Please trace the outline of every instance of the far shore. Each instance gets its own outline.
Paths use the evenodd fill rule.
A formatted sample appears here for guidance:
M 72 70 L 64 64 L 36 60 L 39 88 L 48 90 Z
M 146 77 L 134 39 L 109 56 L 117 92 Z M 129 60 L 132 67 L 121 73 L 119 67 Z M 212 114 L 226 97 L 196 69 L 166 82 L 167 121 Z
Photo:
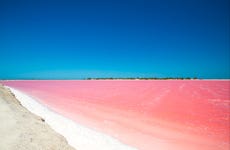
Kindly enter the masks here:
M 190 78 L 192 79 L 188 79 L 184 78 L 186 79 L 169 78 L 165 79 L 166 78 L 157 78 L 159 79 L 151 78 L 93 78 L 77 79 L 31 79 L 27 78 L 29 79 L 0 79 L 0 81 L 35 81 L 33 80 L 42 81 L 63 81 L 61 80 L 69 81 L 73 81 L 77 80 L 82 81 L 89 81 L 93 80 L 92 81 L 96 80 L 101 81 L 105 80 L 105 81 L 109 80 L 112 81 L 110 80 L 118 81 L 116 80 L 123 81 L 140 81 L 138 80 L 145 81 L 166 81 L 168 80 L 173 81 L 171 80 L 179 81 L 183 80 L 184 81 L 219 81 L 217 80 L 222 81 L 230 81 L 230 79 L 217 79 L 219 78 L 215 79 L 196 79 Z

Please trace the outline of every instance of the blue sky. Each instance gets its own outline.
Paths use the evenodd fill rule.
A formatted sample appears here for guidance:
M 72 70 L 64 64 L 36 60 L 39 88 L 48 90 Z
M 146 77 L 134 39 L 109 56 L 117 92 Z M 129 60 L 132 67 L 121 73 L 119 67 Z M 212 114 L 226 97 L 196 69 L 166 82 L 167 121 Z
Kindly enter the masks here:
M 230 25 L 229 0 L 194 0 L 190 1 L 180 0 L 153 0 L 149 1 L 145 0 L 99 0 L 91 0 L 73 1 L 65 0 L 61 1 L 55 0 L 38 1 L 34 0 L 0 0 L 0 78 L 5 79 L 28 79 L 32 78 L 47 79 L 69 79 L 93 77 L 176 77 L 178 76 L 183 77 L 216 78 L 230 78 L 230 68 L 229 27 Z

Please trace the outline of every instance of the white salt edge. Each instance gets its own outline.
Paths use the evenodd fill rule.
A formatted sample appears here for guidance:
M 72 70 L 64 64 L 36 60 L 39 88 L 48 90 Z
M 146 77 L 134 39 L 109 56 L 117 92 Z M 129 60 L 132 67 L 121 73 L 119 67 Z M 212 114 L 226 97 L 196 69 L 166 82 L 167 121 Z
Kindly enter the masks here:
M 56 113 L 51 110 L 38 102 L 31 97 L 27 95 L 22 92 L 10 87 L 6 86 L 4 86 L 10 89 L 11 91 L 20 102 L 23 106 L 33 113 L 45 119 L 46 123 L 50 125 L 54 130 L 65 137 L 68 142 L 68 144 L 77 149 L 78 150 L 96 150 L 94 149 L 103 150 L 135 150 L 136 148 L 126 145 L 122 143 L 118 140 L 110 136 L 81 125 L 75 122 Z

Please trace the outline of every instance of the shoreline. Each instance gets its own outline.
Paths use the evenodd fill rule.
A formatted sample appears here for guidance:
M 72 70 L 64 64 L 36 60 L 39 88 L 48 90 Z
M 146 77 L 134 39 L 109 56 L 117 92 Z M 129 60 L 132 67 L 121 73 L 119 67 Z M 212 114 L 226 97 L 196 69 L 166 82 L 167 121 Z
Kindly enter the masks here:
M 0 125 L 0 134 L 1 136 L 0 149 L 15 150 L 15 149 L 22 150 L 26 150 L 30 149 L 39 150 L 41 149 L 46 150 L 54 150 L 52 149 L 61 150 L 74 150 L 74 148 L 69 145 L 64 137 L 56 132 L 46 123 L 44 119 L 34 114 L 29 111 L 24 107 L 22 105 L 16 98 L 14 94 L 7 88 L 0 84 L 0 118 L 2 121 Z
M 114 150 L 131 150 L 136 149 L 122 143 L 118 140 L 108 135 L 99 132 L 81 125 L 69 119 L 62 116 L 55 112 L 54 112 L 45 106 L 41 104 L 34 99 L 20 91 L 10 87 L 6 86 L 3 86 L 9 89 L 10 89 L 10 90 L 20 102 L 24 107 L 34 114 L 35 114 L 43 118 L 44 118 L 45 122 L 54 130 L 58 133 L 65 137 L 69 144 L 70 145 L 78 150 L 90 150 L 94 149 L 109 150 L 107 149 Z

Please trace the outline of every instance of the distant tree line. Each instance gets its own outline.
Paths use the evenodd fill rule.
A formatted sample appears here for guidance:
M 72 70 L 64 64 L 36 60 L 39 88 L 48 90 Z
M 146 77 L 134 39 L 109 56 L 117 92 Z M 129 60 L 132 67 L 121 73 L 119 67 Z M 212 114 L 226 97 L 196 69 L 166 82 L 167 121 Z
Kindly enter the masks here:
M 196 77 L 192 77 L 194 78 L 188 77 L 161 77 L 163 78 L 155 77 L 134 77 L 118 78 L 110 77 L 106 77 L 104 78 L 86 78 L 86 80 L 194 80 L 199 78 Z

